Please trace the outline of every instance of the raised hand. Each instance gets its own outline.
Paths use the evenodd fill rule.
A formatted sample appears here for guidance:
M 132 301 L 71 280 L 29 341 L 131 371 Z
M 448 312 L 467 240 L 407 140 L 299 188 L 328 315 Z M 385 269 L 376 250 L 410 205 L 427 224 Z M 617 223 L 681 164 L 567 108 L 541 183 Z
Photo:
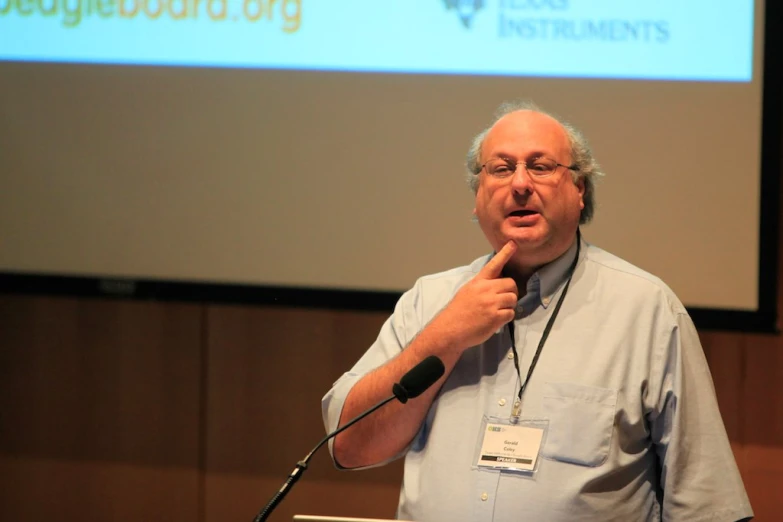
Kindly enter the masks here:
M 485 341 L 502 326 L 513 320 L 518 296 L 517 286 L 513 278 L 501 277 L 504 266 L 513 256 L 517 249 L 516 244 L 510 240 L 482 269 L 476 276 L 459 290 L 448 305 L 433 321 L 430 326 L 437 329 L 449 340 L 449 344 L 460 352 Z

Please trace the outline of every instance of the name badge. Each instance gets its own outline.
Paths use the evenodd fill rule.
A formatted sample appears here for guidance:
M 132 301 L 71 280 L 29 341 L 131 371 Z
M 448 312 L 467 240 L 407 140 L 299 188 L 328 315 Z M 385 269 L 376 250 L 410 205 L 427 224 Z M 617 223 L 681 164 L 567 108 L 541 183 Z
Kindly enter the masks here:
M 478 453 L 476 464 L 479 468 L 488 468 L 520 472 L 531 474 L 536 471 L 541 447 L 545 436 L 548 422 L 544 421 L 529 421 L 521 420 L 514 424 L 485 420 L 483 431 L 484 435 Z

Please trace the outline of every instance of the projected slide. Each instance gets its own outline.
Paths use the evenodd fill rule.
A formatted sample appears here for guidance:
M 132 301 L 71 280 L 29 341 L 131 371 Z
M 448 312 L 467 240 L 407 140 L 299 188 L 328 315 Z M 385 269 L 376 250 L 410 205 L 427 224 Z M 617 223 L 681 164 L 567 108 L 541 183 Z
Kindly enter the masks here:
M 37 0 L 0 0 L 0 60 L 40 61 L 388 72 L 713 81 L 749 82 L 752 75 L 753 1 L 749 0 L 552 0 Z

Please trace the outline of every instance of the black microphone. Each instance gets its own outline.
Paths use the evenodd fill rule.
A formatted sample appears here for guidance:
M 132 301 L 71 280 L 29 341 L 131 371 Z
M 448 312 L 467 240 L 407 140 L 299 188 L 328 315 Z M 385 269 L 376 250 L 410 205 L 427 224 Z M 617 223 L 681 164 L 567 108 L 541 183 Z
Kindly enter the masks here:
M 445 368 L 442 362 L 438 357 L 431 355 L 424 359 L 405 374 L 400 380 L 400 382 L 393 385 L 393 394 L 401 403 L 405 404 L 408 399 L 418 397 L 444 374 Z
M 299 461 L 281 488 L 253 520 L 253 522 L 262 522 L 266 520 L 274 509 L 280 503 L 307 468 L 309 460 L 327 441 L 365 417 L 396 398 L 404 404 L 411 398 L 418 397 L 438 380 L 445 373 L 445 367 L 439 358 L 431 355 L 424 359 L 410 370 L 401 378 L 399 383 L 393 384 L 393 394 L 351 420 L 347 423 L 324 437 L 303 460 Z

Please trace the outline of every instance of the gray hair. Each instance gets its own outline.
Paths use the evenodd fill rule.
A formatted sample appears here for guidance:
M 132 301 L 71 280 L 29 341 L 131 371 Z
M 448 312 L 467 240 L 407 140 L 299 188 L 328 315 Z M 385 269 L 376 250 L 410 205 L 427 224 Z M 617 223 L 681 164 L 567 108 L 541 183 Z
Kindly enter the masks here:
M 475 195 L 479 185 L 479 176 L 482 166 L 480 162 L 481 150 L 486 136 L 498 120 L 513 112 L 527 110 L 537 112 L 552 117 L 563 127 L 569 140 L 572 163 L 578 168 L 571 171 L 574 182 L 578 181 L 580 177 L 584 179 L 584 193 L 583 198 L 584 206 L 580 215 L 580 224 L 588 224 L 593 217 L 595 209 L 595 184 L 598 178 L 605 174 L 594 158 L 586 139 L 581 132 L 568 123 L 541 109 L 530 101 L 505 102 L 499 107 L 491 124 L 474 137 L 466 158 L 467 180 Z

